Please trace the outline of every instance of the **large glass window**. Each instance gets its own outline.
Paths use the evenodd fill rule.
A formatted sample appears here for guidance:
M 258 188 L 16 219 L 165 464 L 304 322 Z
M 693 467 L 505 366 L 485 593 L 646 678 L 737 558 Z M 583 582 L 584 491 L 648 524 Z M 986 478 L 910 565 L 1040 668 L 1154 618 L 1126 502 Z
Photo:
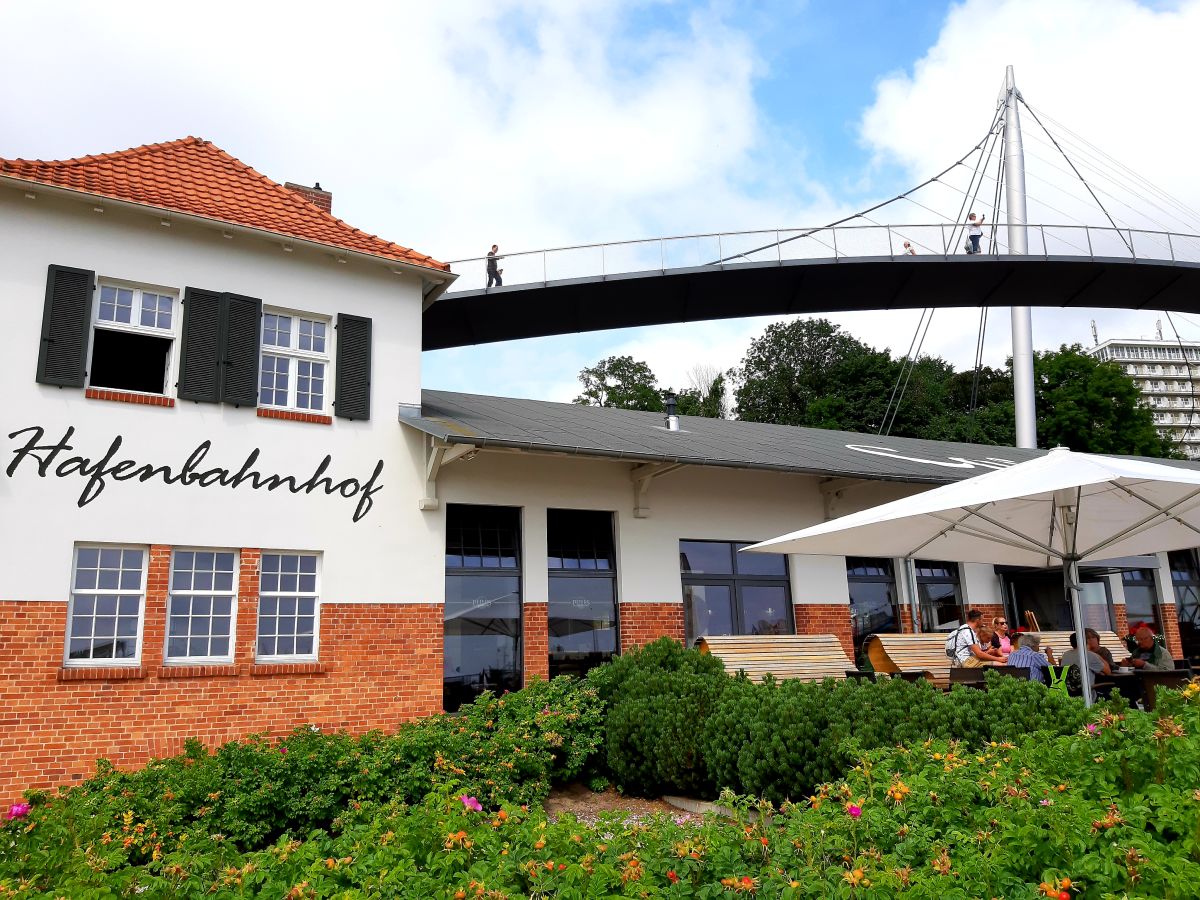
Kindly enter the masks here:
M 795 632 L 789 588 L 786 555 L 779 554 L 737 553 L 750 542 L 680 540 L 680 562 L 688 644 L 706 635 L 751 634 L 789 634 Z
M 449 504 L 446 515 L 446 599 L 444 617 L 444 671 L 443 708 L 453 712 L 485 691 L 501 692 L 521 688 L 521 592 L 519 558 L 520 514 L 517 508 Z
M 1182 646 L 1184 655 L 1192 659 L 1200 658 L 1200 568 L 1197 564 L 1197 555 L 1195 550 L 1169 552 L 1169 557 Z
M 879 633 L 896 633 L 900 631 L 900 622 L 896 584 L 892 560 L 885 558 L 846 557 L 846 566 L 854 644 L 856 653 L 869 635 Z
M 231 551 L 210 551 L 176 550 L 172 555 L 171 588 L 169 596 L 166 659 L 167 663 L 232 662 L 232 646 L 233 620 L 236 604 L 236 554 Z
M 1157 632 L 1161 630 L 1157 605 L 1157 592 L 1153 569 L 1131 569 L 1122 572 L 1123 588 L 1128 623 L 1131 629 L 1138 623 L 1148 624 Z
M 144 601 L 144 574 L 146 553 L 144 549 L 106 547 L 77 547 L 76 551 L 68 620 L 66 659 L 68 665 L 136 665 L 140 657 L 140 642 Z
M 959 569 L 956 563 L 925 560 L 914 560 L 917 588 L 922 620 L 922 630 L 927 632 L 952 630 L 964 621 L 959 578 Z
M 549 587 L 548 629 L 549 633 L 549 670 L 551 677 L 563 674 L 582 675 L 591 668 L 609 660 L 616 653 L 618 645 L 615 554 L 611 513 L 552 509 L 547 511 Z

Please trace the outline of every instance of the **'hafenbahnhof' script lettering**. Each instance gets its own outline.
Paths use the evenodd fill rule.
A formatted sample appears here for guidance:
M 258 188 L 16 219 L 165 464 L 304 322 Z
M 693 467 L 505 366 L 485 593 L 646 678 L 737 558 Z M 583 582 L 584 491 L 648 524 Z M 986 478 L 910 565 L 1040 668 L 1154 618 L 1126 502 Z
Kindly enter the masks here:
M 106 489 L 108 479 L 119 482 L 133 480 L 144 482 L 160 477 L 166 485 L 222 486 L 236 489 L 248 481 L 254 491 L 264 488 L 269 492 L 285 486 L 292 494 L 310 494 L 317 489 L 349 499 L 358 498 L 352 519 L 356 523 L 372 509 L 375 495 L 383 486 L 379 481 L 384 465 L 380 459 L 368 479 L 347 478 L 337 482 L 325 474 L 332 461 L 330 454 L 325 456 L 305 481 L 296 475 L 265 474 L 253 468 L 260 455 L 259 448 L 253 449 L 237 471 L 221 467 L 202 469 L 202 465 L 212 446 L 209 440 L 202 441 L 179 467 L 141 463 L 130 458 L 114 461 L 123 443 L 123 436 L 114 437 L 105 454 L 94 461 L 86 456 L 70 456 L 59 461 L 59 457 L 75 450 L 70 443 L 76 428 L 69 426 L 61 439 L 53 443 L 42 443 L 46 430 L 39 426 L 31 426 L 8 434 L 12 441 L 28 435 L 25 445 L 12 451 L 14 458 L 5 471 L 10 478 L 27 459 L 35 460 L 39 477 L 51 475 L 61 478 L 77 475 L 88 480 L 76 503 L 81 508 L 94 500 Z

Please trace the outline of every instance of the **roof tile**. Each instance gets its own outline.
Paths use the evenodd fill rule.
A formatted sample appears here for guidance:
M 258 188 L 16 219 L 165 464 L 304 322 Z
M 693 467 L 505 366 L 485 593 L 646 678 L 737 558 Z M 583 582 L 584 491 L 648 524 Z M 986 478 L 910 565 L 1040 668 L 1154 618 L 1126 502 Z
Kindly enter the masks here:
M 354 228 L 208 142 L 194 136 L 174 141 L 146 145 L 112 153 L 51 161 L 0 158 L 0 175 L 31 182 L 67 188 L 99 196 L 207 218 L 378 257 L 446 271 L 449 266 L 426 255 Z

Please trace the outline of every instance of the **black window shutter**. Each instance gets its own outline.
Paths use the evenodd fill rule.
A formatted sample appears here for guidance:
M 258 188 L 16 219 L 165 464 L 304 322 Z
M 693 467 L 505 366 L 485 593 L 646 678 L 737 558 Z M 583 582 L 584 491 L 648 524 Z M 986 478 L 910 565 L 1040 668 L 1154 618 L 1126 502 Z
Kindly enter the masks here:
M 221 398 L 224 403 L 252 407 L 257 405 L 257 385 L 259 373 L 260 326 L 262 304 L 261 300 L 236 294 L 225 294 L 225 326 L 223 336 L 223 372 Z
M 54 265 L 49 265 L 36 379 L 39 383 L 82 388 L 85 383 L 87 354 L 95 276 L 93 271 Z
M 224 298 L 221 292 L 188 287 L 184 296 L 178 395 L 180 399 L 215 403 L 220 401 L 222 381 L 221 351 L 223 340 L 223 314 Z
M 339 314 L 337 321 L 337 349 L 334 404 L 336 417 L 369 421 L 371 401 L 371 381 L 372 319 L 346 314 Z

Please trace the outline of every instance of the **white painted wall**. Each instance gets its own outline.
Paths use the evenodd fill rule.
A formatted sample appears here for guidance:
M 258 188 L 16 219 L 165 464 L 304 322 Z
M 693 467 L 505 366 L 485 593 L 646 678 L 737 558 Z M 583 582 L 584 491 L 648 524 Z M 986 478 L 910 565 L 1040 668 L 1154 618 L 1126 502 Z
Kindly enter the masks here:
M 815 476 L 709 467 L 686 467 L 653 480 L 647 499 L 650 513 L 646 519 L 633 517 L 634 497 L 630 462 L 485 450 L 469 461 L 456 461 L 443 468 L 437 485 L 441 508 L 427 514 L 438 522 L 435 531 L 443 530 L 446 503 L 494 504 L 521 508 L 525 531 L 523 553 L 525 602 L 546 602 L 547 596 L 545 521 L 547 508 L 606 510 L 615 514 L 617 546 L 618 597 L 621 602 L 682 602 L 678 542 L 682 539 L 758 541 L 824 521 L 824 501 Z M 843 557 L 792 556 L 790 562 L 793 603 L 848 604 L 845 562 Z M 915 492 L 918 486 L 875 481 L 854 490 L 854 508 L 864 508 Z
M 219 231 L 178 222 L 167 229 L 154 217 L 112 208 L 98 215 L 89 203 L 0 187 L 0 305 L 5 336 L 0 372 L 5 398 L 0 420 L 0 600 L 64 600 L 67 596 L 75 541 L 314 550 L 324 552 L 322 593 L 326 601 L 438 602 L 442 595 L 442 536 L 436 523 L 416 509 L 423 485 L 419 441 L 396 423 L 397 404 L 420 402 L 421 289 L 419 277 L 352 259 L 341 265 L 329 254 L 301 249 L 286 254 L 277 242 L 241 235 L 225 240 Z M 315 425 L 257 418 L 254 410 L 182 401 L 171 410 L 85 399 L 83 390 L 39 385 L 35 381 L 48 264 L 94 269 L 99 276 L 182 289 L 193 286 L 260 297 L 265 304 L 334 317 L 342 311 L 374 320 L 372 421 Z M 82 509 L 76 504 L 86 480 L 77 476 L 40 478 L 30 458 L 9 477 L 4 474 L 17 443 L 6 436 L 34 424 L 46 428 L 46 438 L 56 440 L 73 425 L 75 453 L 94 459 L 105 452 L 117 434 L 125 440 L 118 457 L 179 467 L 202 440 L 213 441 L 204 466 L 239 467 L 252 448 L 261 448 L 258 470 L 308 477 L 327 452 L 334 458 L 328 473 L 336 479 L 368 477 L 378 459 L 384 460 L 382 488 L 369 515 L 353 524 L 354 501 L 317 492 L 310 496 L 236 488 L 165 485 L 161 481 L 110 483 L 98 498 Z M 177 337 L 181 323 L 177 307 L 174 325 Z

